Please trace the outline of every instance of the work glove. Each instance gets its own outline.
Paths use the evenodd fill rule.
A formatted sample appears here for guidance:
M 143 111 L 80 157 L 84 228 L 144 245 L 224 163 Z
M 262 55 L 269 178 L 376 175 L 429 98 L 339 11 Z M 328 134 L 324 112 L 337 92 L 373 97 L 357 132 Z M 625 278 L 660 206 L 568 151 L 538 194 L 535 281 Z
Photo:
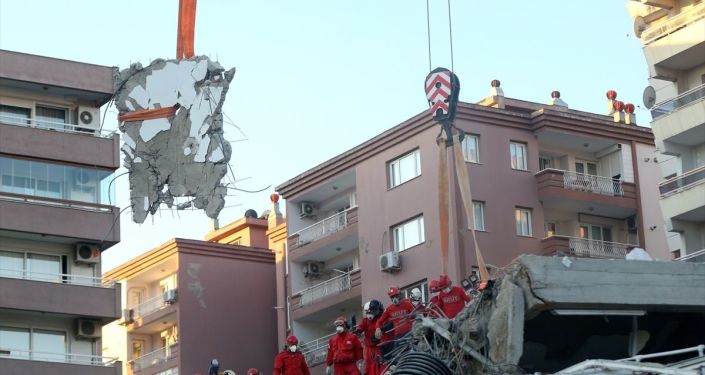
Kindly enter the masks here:
M 331 368 L 332 367 L 328 366 L 326 368 L 326 375 L 331 375 Z
M 382 334 L 382 330 L 380 328 L 376 328 L 375 333 L 375 338 L 379 340 L 380 338 L 381 340 Z

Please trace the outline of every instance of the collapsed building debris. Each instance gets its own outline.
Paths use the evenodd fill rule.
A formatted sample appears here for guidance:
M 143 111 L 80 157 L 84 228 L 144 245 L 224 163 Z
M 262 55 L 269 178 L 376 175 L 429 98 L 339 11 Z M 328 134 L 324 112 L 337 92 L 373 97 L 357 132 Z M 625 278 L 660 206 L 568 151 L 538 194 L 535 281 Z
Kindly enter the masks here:
M 701 345 L 705 342 L 705 264 L 688 262 L 632 261 L 617 259 L 599 259 L 531 256 L 526 255 L 518 258 L 510 265 L 494 272 L 492 283 L 454 319 L 418 317 L 414 325 L 413 338 L 406 341 L 404 350 L 400 350 L 397 365 L 392 374 L 415 373 L 405 371 L 404 352 L 425 352 L 442 361 L 453 374 L 490 374 L 553 373 L 590 359 L 617 360 L 652 353 L 665 352 L 669 355 L 648 357 L 659 366 L 688 358 L 679 349 Z
M 120 128 L 123 139 L 124 166 L 129 170 L 130 192 L 133 222 L 143 223 L 148 213 L 154 214 L 162 202 L 172 208 L 175 197 L 193 197 L 190 201 L 178 203 L 177 208 L 192 206 L 204 210 L 209 217 L 216 218 L 224 205 L 227 188 L 220 180 L 226 175 L 231 154 L 231 147 L 223 136 L 223 116 L 221 110 L 231 81 L 235 73 L 234 67 L 227 71 L 218 63 L 205 56 L 196 56 L 188 59 L 176 60 L 157 59 L 146 67 L 136 64 L 120 72 L 117 78 L 118 90 L 115 96 L 115 104 L 119 111 Z

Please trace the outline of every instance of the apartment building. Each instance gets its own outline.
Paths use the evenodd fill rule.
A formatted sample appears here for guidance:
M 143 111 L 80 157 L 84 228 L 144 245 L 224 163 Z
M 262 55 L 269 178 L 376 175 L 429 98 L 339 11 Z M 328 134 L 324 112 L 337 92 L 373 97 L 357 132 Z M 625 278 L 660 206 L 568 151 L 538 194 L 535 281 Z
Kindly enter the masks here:
M 487 263 L 501 267 L 522 253 L 623 258 L 627 244 L 643 245 L 655 258 L 669 258 L 658 200 L 658 166 L 654 161 L 654 138 L 650 129 L 614 121 L 612 117 L 568 109 L 557 92 L 549 105 L 505 98 L 497 82 L 489 97 L 477 104 L 459 103 L 455 125 L 466 133 L 462 146 L 473 195 L 478 242 Z M 387 304 L 386 288 L 396 285 L 406 291 L 419 285 L 426 296 L 428 278 L 437 278 L 441 271 L 438 195 L 439 151 L 436 140 L 440 128 L 425 111 L 375 137 L 279 185 L 276 190 L 287 200 L 289 328 L 300 337 L 310 365 L 318 365 L 324 361 L 328 335 L 333 332 L 332 322 L 339 314 L 360 319 L 363 302 L 375 297 Z M 475 249 L 462 213 L 458 189 L 453 183 L 451 195 L 450 276 L 457 283 L 476 270 Z
M 274 356 L 277 350 L 275 256 L 267 247 L 268 220 L 250 211 L 247 216 L 207 234 L 206 241 L 174 239 L 106 273 L 105 278 L 119 280 L 122 285 L 121 303 L 126 307 L 120 320 L 104 327 L 104 352 L 124 360 L 123 373 L 131 375 L 165 375 L 206 373 L 212 359 L 218 359 L 222 370 L 229 369 L 242 374 L 252 366 L 271 373 Z
M 100 277 L 101 252 L 120 242 L 119 211 L 108 187 L 119 164 L 119 135 L 100 131 L 100 107 L 112 97 L 114 68 L 8 51 L 0 49 L 0 196 L 0 373 L 5 374 L 37 374 L 116 375 L 121 373 L 121 364 L 114 359 L 102 357 L 101 326 L 120 317 L 120 285 Z
M 649 71 L 649 86 L 644 93 L 644 103 L 650 110 L 652 118 L 651 126 L 655 135 L 659 161 L 662 171 L 662 178 L 660 182 L 660 201 L 668 232 L 669 246 L 675 257 L 705 261 L 705 2 L 696 0 L 629 1 L 628 8 L 635 22 L 635 32 L 644 45 L 643 49 Z

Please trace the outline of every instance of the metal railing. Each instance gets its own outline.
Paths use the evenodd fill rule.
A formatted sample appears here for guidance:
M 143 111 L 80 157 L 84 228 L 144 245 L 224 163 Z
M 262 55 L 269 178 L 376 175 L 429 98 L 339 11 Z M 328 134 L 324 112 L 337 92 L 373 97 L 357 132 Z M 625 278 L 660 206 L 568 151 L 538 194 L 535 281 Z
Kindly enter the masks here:
M 74 353 L 66 353 L 44 352 L 21 349 L 4 348 L 0 346 L 0 358 L 6 358 L 26 360 L 36 361 L 65 363 L 109 367 L 113 367 L 118 359 L 114 358 Z
M 29 127 L 47 130 L 78 134 L 82 134 L 105 138 L 109 138 L 117 132 L 114 131 L 92 129 L 74 124 L 70 124 L 58 121 L 43 120 L 39 119 L 7 114 L 0 114 L 0 123 L 10 125 Z
M 357 207 L 352 207 L 313 224 L 291 235 L 298 235 L 298 245 L 300 246 L 317 240 L 343 229 L 348 226 L 347 214 L 350 210 Z
M 685 255 L 675 259 L 676 261 L 680 261 L 701 262 L 705 262 L 705 249 L 701 249 L 701 250 L 696 251 Z
M 154 351 L 134 359 L 129 362 L 132 367 L 132 371 L 139 371 L 146 368 L 165 362 L 177 356 L 179 352 L 178 347 L 178 343 L 176 343 Z
M 318 364 L 322 363 L 326 361 L 329 340 L 335 333 L 330 334 L 301 344 L 301 351 L 305 358 L 308 366 L 314 366 Z
M 675 194 L 681 191 L 686 190 L 698 184 L 705 182 L 705 165 L 704 165 L 672 178 L 663 182 L 659 186 L 659 190 L 662 198 Z
M 621 180 L 612 178 L 568 171 L 563 171 L 563 182 L 566 189 L 585 191 L 600 194 L 618 196 L 623 196 L 624 194 L 623 185 Z
M 655 120 L 659 118 L 672 113 L 690 104 L 705 98 L 705 84 L 701 84 L 701 85 L 687 91 L 673 98 L 655 105 L 650 111 L 652 116 L 652 119 Z
M 167 292 L 163 294 L 160 294 L 137 305 L 133 307 L 127 308 L 133 310 L 133 314 L 132 318 L 137 319 L 144 316 L 161 309 L 171 304 L 167 301 L 166 296 Z M 172 289 L 175 291 L 178 289 Z
M 20 269 L 0 269 L 0 277 L 22 279 L 55 283 L 61 283 L 65 284 L 86 286 L 108 288 L 112 288 L 115 286 L 116 280 L 112 279 L 107 279 L 96 277 L 85 276 L 69 274 L 57 274 L 37 272 Z
M 641 38 L 644 44 L 647 45 L 668 35 L 684 27 L 705 17 L 705 3 L 694 6 L 694 7 L 688 10 L 668 19 L 664 22 L 658 25 L 645 29 L 642 33 Z
M 358 271 L 360 269 L 356 269 L 341 275 L 337 276 L 305 289 L 293 295 L 301 295 L 300 304 L 301 307 L 311 304 L 328 296 L 335 295 L 351 289 L 351 274 Z
M 582 256 L 600 258 L 625 258 L 626 254 L 626 248 L 631 245 L 627 244 L 606 241 L 592 240 L 582 238 L 570 237 L 569 240 L 569 246 L 571 254 Z

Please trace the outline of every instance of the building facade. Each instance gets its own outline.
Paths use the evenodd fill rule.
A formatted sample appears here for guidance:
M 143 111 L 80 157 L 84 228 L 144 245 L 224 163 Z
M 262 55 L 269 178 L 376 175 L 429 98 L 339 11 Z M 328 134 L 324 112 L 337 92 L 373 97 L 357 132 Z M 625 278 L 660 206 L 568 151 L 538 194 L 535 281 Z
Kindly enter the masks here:
M 653 257 L 669 259 L 658 199 L 658 166 L 653 161 L 654 139 L 650 129 L 615 121 L 610 117 L 568 109 L 557 97 L 548 105 L 504 98 L 498 83 L 489 97 L 477 104 L 460 103 L 455 125 L 466 133 L 462 147 L 472 193 L 478 244 L 486 262 L 499 268 L 521 254 L 559 254 L 602 257 L 624 257 L 627 244 L 645 246 Z M 311 365 L 321 364 L 336 315 L 360 318 L 362 303 L 376 297 L 388 305 L 387 288 L 395 285 L 406 291 L 419 285 L 427 297 L 427 282 L 441 273 L 438 183 L 440 155 L 436 140 L 440 128 L 425 111 L 367 141 L 279 185 L 276 190 L 286 199 L 288 235 L 289 328 L 305 342 L 302 346 Z M 461 206 L 457 184 L 451 183 L 449 274 L 456 283 L 476 270 L 475 248 Z
M 649 85 L 644 94 L 645 105 L 650 108 L 652 119 L 651 126 L 655 135 L 659 163 L 662 169 L 662 178 L 660 182 L 660 202 L 667 226 L 670 249 L 676 257 L 705 259 L 705 2 L 689 0 L 674 0 L 648 1 L 629 1 L 628 8 L 635 22 L 635 32 L 644 45 L 643 49 L 649 71 Z
M 65 373 L 114 375 L 122 373 L 120 362 L 102 356 L 101 326 L 120 317 L 120 286 L 111 280 L 100 278 L 101 252 L 120 241 L 119 211 L 108 188 L 118 164 L 119 135 L 100 131 L 100 106 L 106 103 L 114 93 L 113 80 L 114 68 L 0 50 L 0 194 L 0 369 L 3 374 Z
M 268 221 L 262 218 L 244 217 L 239 220 L 207 234 L 206 241 L 174 239 L 106 273 L 105 277 L 117 280 L 122 284 L 122 304 L 126 307 L 120 320 L 104 327 L 104 352 L 124 360 L 124 374 L 137 375 L 165 375 L 206 373 L 212 359 L 219 359 L 221 370 L 230 369 L 242 374 L 252 366 L 270 373 L 277 348 L 275 256 L 266 246 Z

